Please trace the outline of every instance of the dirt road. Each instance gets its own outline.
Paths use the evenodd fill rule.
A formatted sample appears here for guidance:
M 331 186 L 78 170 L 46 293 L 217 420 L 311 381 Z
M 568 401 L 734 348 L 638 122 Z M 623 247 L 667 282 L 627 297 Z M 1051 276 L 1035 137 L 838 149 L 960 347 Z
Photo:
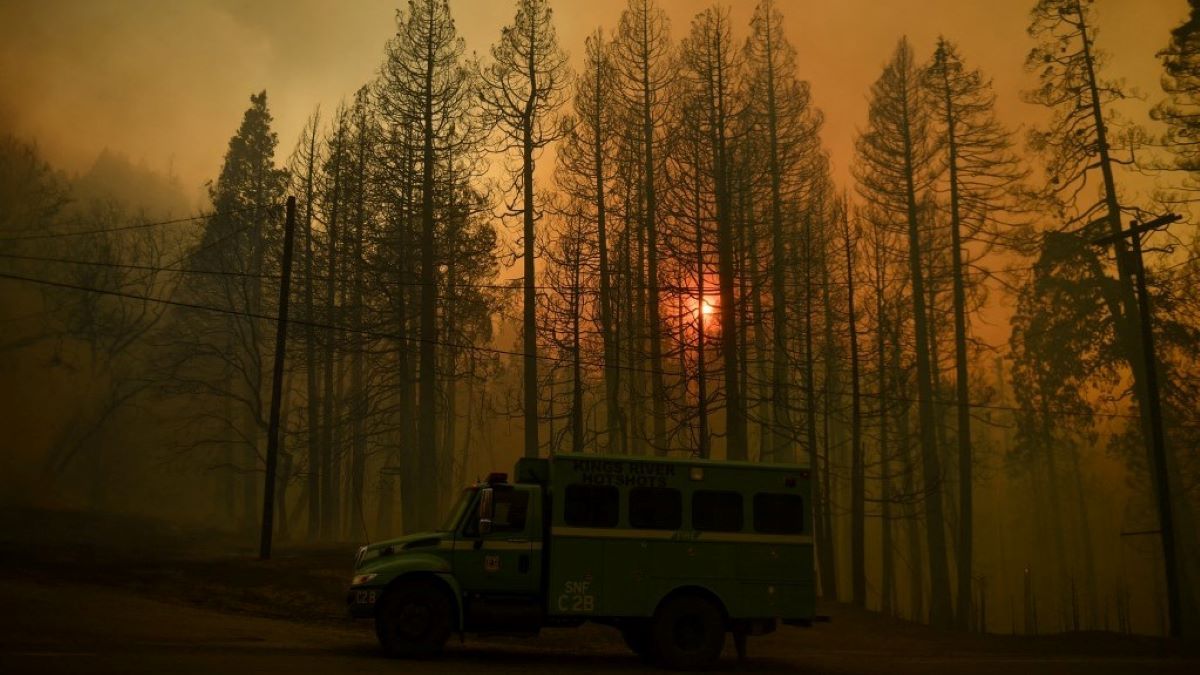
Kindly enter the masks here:
M 443 658 L 417 662 L 397 662 L 381 658 L 367 624 L 319 625 L 219 611 L 143 597 L 128 590 L 17 577 L 0 580 L 0 673 L 277 673 L 291 675 L 306 673 L 449 673 L 654 672 L 625 651 L 614 632 L 599 627 L 550 631 L 535 639 L 470 639 L 464 644 L 452 643 Z M 808 631 L 786 628 L 774 635 L 751 642 L 751 660 L 741 669 L 750 672 L 839 673 L 1073 673 L 1100 675 L 1111 673 L 1195 673 L 1200 661 L 1135 653 L 1097 655 L 1044 653 L 1044 646 L 1032 641 L 1019 650 L 1008 644 L 1001 650 L 974 641 L 938 640 L 916 635 L 872 634 L 856 623 L 824 625 Z M 738 670 L 727 649 L 723 670 Z
M 343 603 L 353 545 L 282 547 L 271 561 L 258 561 L 244 542 L 218 532 L 189 530 L 150 521 L 90 514 L 0 510 L 0 674 L 41 673 L 260 673 L 341 675 L 351 673 L 606 673 L 655 672 L 627 651 L 615 630 L 598 626 L 544 631 L 538 638 L 469 637 L 464 644 L 453 640 L 442 658 L 417 662 L 388 660 L 381 656 L 369 624 L 345 620 Z M 739 668 L 727 643 L 722 671 L 858 674 L 862 673 L 1009 675 L 1200 673 L 1200 656 L 1180 656 L 1180 646 L 1160 639 L 1104 633 L 1030 637 L 946 633 L 838 605 L 821 607 L 834 621 L 811 629 L 783 628 L 771 636 L 750 639 L 750 661 Z

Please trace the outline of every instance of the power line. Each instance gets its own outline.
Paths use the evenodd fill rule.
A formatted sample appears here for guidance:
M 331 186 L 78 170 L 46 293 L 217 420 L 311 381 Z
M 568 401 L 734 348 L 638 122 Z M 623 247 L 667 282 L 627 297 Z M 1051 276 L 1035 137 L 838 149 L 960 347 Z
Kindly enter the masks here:
M 207 275 L 232 276 L 259 279 L 279 279 L 279 275 L 220 270 L 189 269 L 174 267 L 175 262 L 165 266 L 143 265 L 139 264 L 75 259 L 47 256 L 38 256 L 0 252 L 0 258 L 37 262 L 47 262 L 113 269 L 122 269 L 138 271 Z M 205 249 L 187 252 L 177 263 Z M 246 228 L 242 228 L 233 233 L 237 234 L 244 232 Z
M 137 223 L 109 228 L 0 237 L 0 243 L 9 242 L 53 239 L 103 234 L 192 222 L 226 214 L 231 214 L 278 208 L 279 204 L 211 212 L 189 217 L 145 223 Z M 205 274 L 280 279 L 278 274 L 229 271 L 180 269 L 160 269 L 148 271 L 167 271 L 190 274 Z M 785 286 L 795 288 L 810 286 L 847 286 L 846 280 L 825 279 L 801 282 L 786 282 Z M 965 274 L 981 274 L 988 277 L 998 274 L 1033 270 L 1037 266 L 1020 266 L 992 270 L 982 269 L 970 269 Z M 460 283 L 446 285 L 452 287 L 510 290 L 521 287 L 508 284 L 483 284 Z M 101 266 L 101 261 L 86 261 L 57 258 L 26 257 L 27 260 L 73 264 Z M 698 291 L 700 287 L 681 284 L 659 284 L 660 289 L 688 292 Z M 389 280 L 385 285 L 422 287 L 423 282 L 411 281 Z M 947 280 L 955 278 L 952 274 L 938 275 L 925 275 L 926 280 Z M 536 290 L 549 291 L 560 291 L 561 287 L 544 284 L 534 285 Z M 109 263 L 113 266 L 129 269 L 144 269 L 136 265 Z M 906 280 L 906 276 L 886 277 L 885 283 Z M 628 285 L 634 290 L 645 290 L 650 287 L 644 284 Z M 329 277 L 311 276 L 312 281 L 327 281 Z M 2 257 L 15 258 L 19 256 L 9 254 Z M 868 286 L 875 281 L 869 280 Z
M 138 282 L 144 281 L 153 273 L 163 272 L 193 275 L 204 275 L 279 281 L 281 275 L 270 273 L 258 273 L 230 270 L 212 270 L 174 267 L 180 262 L 191 256 L 212 248 L 247 230 L 251 226 L 247 225 L 182 256 L 165 266 L 142 265 L 131 263 L 83 260 L 48 256 L 38 256 L 0 252 L 0 258 L 40 262 L 46 262 L 115 269 L 124 269 L 147 272 Z M 505 284 L 435 283 L 435 286 L 449 288 L 467 288 L 505 290 L 519 290 L 520 286 Z M 693 292 L 697 287 L 670 285 L 660 285 L 660 290 L 675 292 Z M 1192 262 L 1192 257 L 1157 270 L 1158 273 L 1169 272 Z M 1046 334 L 1053 331 L 1049 329 L 1025 329 L 1020 332 L 1025 336 Z M 384 285 L 421 287 L 423 282 L 406 282 L 393 280 Z M 299 281 L 308 280 L 326 282 L 329 276 L 314 276 L 298 277 Z M 550 290 L 560 290 L 551 286 L 537 285 L 535 289 Z M 4 321 L 18 321 L 23 317 L 16 317 Z
M 134 264 L 0 253 L 0 257 L 34 261 L 159 272 L 171 272 L 183 274 L 209 275 L 279 280 L 280 274 L 250 272 L 231 270 L 209 270 L 146 266 Z M 241 213 L 278 208 L 278 203 L 268 205 L 212 212 L 191 217 L 81 231 L 34 234 L 0 238 L 0 243 L 20 241 L 40 240 L 111 233 L 197 221 L 223 214 Z M 435 281 L 435 285 L 450 288 L 467 288 L 497 290 L 517 290 L 521 288 L 519 276 L 508 283 L 460 283 L 444 284 Z M 990 278 L 1000 274 L 1023 272 L 1037 270 L 1039 264 L 991 269 L 975 267 L 964 272 L 964 276 L 977 275 Z M 837 286 L 848 286 L 847 280 L 821 279 L 802 282 L 790 281 L 783 284 L 789 288 Z M 695 293 L 700 290 L 699 285 L 664 283 L 657 286 L 662 290 L 684 293 Z M 425 282 L 390 279 L 383 282 L 383 286 L 408 287 L 422 287 Z M 535 290 L 561 292 L 565 287 L 546 284 L 534 284 Z M 924 277 L 927 281 L 955 279 L 954 274 L 929 274 Z M 861 285 L 870 290 L 880 282 L 867 276 Z M 908 276 L 893 276 L 882 279 L 884 284 L 907 280 Z M 296 280 L 328 281 L 328 276 L 311 275 Z M 650 287 L 645 284 L 626 284 L 632 290 L 646 290 Z M 1172 270 L 1188 262 L 1184 261 L 1157 271 L 1161 272 Z M 588 288 L 588 292 L 599 292 L 595 289 Z M 716 283 L 711 288 L 716 291 Z
M 88 260 L 50 256 L 40 256 L 0 252 L 0 258 L 16 259 L 20 260 L 156 272 L 165 272 L 194 275 L 208 275 L 270 280 L 280 280 L 280 274 L 267 272 L 257 273 L 248 271 L 166 267 L 106 261 Z M 450 288 L 464 288 L 502 290 L 521 290 L 519 276 L 508 283 L 470 283 L 462 282 L 448 283 L 434 282 L 435 286 Z M 682 284 L 666 283 L 658 285 L 660 290 L 691 293 L 699 290 L 698 286 Z M 424 282 L 417 281 L 385 280 L 383 286 L 419 287 L 424 286 Z M 1011 267 L 987 271 L 988 275 L 1001 273 L 1032 270 L 1037 267 Z M 329 280 L 328 275 L 310 275 L 295 278 L 299 281 L 307 280 L 325 282 Z M 535 284 L 534 289 L 546 291 L 561 291 L 565 287 L 543 284 Z M 814 281 L 812 285 L 818 287 L 826 285 L 846 285 L 845 281 L 830 280 L 826 281 Z M 1156 271 L 1160 272 L 1170 271 L 1192 261 L 1188 259 Z M 640 284 L 632 286 L 633 290 L 646 290 L 648 286 Z M 925 279 L 951 279 L 951 275 L 929 277 Z M 705 290 L 717 290 L 717 284 L 706 285 Z M 787 287 L 801 287 L 799 283 L 787 283 Z M 581 292 L 591 292 L 595 289 L 581 287 Z M 904 277 L 892 277 L 887 281 L 899 281 Z M 871 289 L 871 284 L 865 284 L 864 288 Z M 193 253 L 183 256 L 184 260 Z
M 252 225 L 246 225 L 181 256 L 164 267 L 126 263 L 84 260 L 47 256 L 38 256 L 0 252 L 0 258 L 40 262 L 46 262 L 105 268 L 134 270 L 147 272 L 137 283 L 145 281 L 151 273 L 164 272 L 186 274 L 223 276 L 248 279 L 279 280 L 281 275 L 270 273 L 258 273 L 230 270 L 211 270 L 174 267 L 180 262 L 196 254 L 212 248 L 247 230 Z M 519 290 L 520 286 L 505 284 L 474 284 L 466 283 L 438 284 L 434 285 L 449 288 L 470 288 L 504 290 Z M 1172 271 L 1193 262 L 1195 258 L 1188 258 L 1159 269 L 1155 272 L 1162 273 Z M 660 290 L 675 292 L 693 292 L 696 287 L 665 284 L 660 286 Z M 1021 330 L 1023 336 L 1040 335 L 1064 329 L 1035 329 L 1025 328 Z M 421 287 L 423 283 L 392 280 L 387 285 Z M 298 280 L 328 281 L 329 276 L 307 276 Z M 551 286 L 537 285 L 535 289 L 550 290 L 561 290 Z M 15 317 L 4 321 L 18 321 L 25 317 Z M 350 330 L 346 328 L 328 327 L 337 330 Z M 1027 268 L 1008 268 L 1009 271 Z M 936 401 L 946 405 L 956 404 Z M 604 367 L 598 364 L 591 364 L 597 367 Z M 400 339 L 395 336 L 386 336 L 391 338 Z M 1017 329 L 1010 326 L 1011 331 Z
M 193 275 L 206 275 L 268 280 L 280 280 L 280 275 L 276 273 L 258 273 L 243 271 L 173 267 L 174 263 L 165 266 L 158 266 L 46 256 L 40 256 L 0 252 L 0 258 L 107 268 L 155 272 L 164 272 Z M 504 290 L 521 290 L 520 279 L 516 278 L 512 283 L 434 283 L 435 286 L 450 288 L 466 288 Z M 698 290 L 697 286 L 673 284 L 660 284 L 660 290 L 679 292 L 693 292 Z M 405 286 L 422 287 L 425 282 L 389 280 L 384 282 L 384 286 Z M 330 280 L 326 274 L 297 277 L 298 281 L 310 280 L 324 282 Z M 1157 270 L 1158 273 L 1171 271 L 1191 262 L 1191 258 Z M 538 290 L 563 290 L 556 286 L 541 284 L 533 286 Z M 992 273 L 1030 269 L 1026 268 L 1007 268 Z M 715 283 L 712 287 L 706 285 L 705 290 L 717 290 Z M 184 260 L 200 250 L 183 255 Z M 641 290 L 643 286 L 639 285 L 634 290 Z M 594 290 L 581 288 L 581 292 Z M 236 232 L 243 232 L 247 227 Z
M 268 321 L 279 321 L 278 317 L 272 315 L 123 292 L 0 272 L 0 278 L 73 290 L 161 304 L 200 311 Z M 311 328 L 364 335 L 373 338 L 432 344 L 436 346 L 516 357 L 526 357 L 525 352 L 436 340 L 428 340 L 379 331 L 352 328 L 307 320 L 291 320 L 295 324 Z M 967 407 L 987 410 L 1075 417 L 1093 417 L 1137 420 L 1141 417 L 1133 414 L 1053 409 L 1044 410 L 992 404 L 968 403 Z M 623 365 L 607 365 L 597 362 L 581 360 L 579 365 L 599 369 L 613 369 L 643 374 L 675 376 L 679 373 Z M 917 403 L 920 399 L 886 396 L 878 393 L 860 392 L 861 396 L 884 401 Z M 559 363 L 575 363 L 572 358 L 564 356 L 534 355 L 537 360 Z M 850 396 L 852 392 L 831 392 L 825 389 L 814 390 L 825 395 Z M 958 406 L 954 401 L 932 400 L 935 405 Z M 791 383 L 792 388 L 805 389 L 800 383 Z
M 119 232 L 192 222 L 207 219 L 218 215 L 240 213 L 276 208 L 279 205 L 267 205 L 212 212 L 189 217 L 143 223 L 137 223 L 115 227 L 86 230 L 45 233 L 0 237 L 0 243 L 5 242 L 53 239 L 103 234 Z

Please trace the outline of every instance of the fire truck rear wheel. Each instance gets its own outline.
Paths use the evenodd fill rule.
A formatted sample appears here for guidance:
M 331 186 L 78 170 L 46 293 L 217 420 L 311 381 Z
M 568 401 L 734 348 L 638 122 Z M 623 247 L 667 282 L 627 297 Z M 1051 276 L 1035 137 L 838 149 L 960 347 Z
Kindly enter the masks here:
M 725 629 L 722 611 L 712 601 L 699 595 L 680 595 L 669 599 L 660 607 L 654 618 L 651 633 L 658 662 L 665 667 L 682 670 L 696 670 L 708 668 L 715 664 L 719 658 L 725 642 Z
M 388 656 L 399 658 L 428 656 L 440 652 L 451 632 L 452 604 L 446 593 L 429 582 L 415 581 L 398 583 L 387 590 L 382 599 L 376 615 L 376 633 L 381 645 Z

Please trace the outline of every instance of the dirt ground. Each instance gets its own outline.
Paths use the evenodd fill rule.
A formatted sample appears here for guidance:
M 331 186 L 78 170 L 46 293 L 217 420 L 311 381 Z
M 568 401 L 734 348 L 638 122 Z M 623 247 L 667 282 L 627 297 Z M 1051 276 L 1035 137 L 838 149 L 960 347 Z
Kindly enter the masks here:
M 538 638 L 476 637 L 453 641 L 440 659 L 400 663 L 382 658 L 368 623 L 345 619 L 343 601 L 353 553 L 353 545 L 312 547 L 283 544 L 272 561 L 259 562 L 245 541 L 223 534 L 122 517 L 7 509 L 0 512 L 0 673 L 156 673 L 259 672 L 263 673 L 654 672 L 626 650 L 614 630 L 598 626 L 544 631 Z M 1196 651 L 1162 639 L 1099 633 L 1031 637 L 965 635 L 939 632 L 834 604 L 821 609 L 834 620 L 811 629 L 783 628 L 773 635 L 750 640 L 750 662 L 738 665 L 729 644 L 720 668 L 753 672 L 839 673 L 1088 673 L 1200 673 L 1200 656 Z

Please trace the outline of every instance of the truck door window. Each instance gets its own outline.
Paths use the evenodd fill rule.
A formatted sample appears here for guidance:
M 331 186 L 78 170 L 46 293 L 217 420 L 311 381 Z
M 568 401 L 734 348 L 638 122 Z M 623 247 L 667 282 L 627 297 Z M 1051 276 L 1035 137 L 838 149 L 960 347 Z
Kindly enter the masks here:
M 754 498 L 754 526 L 755 530 L 762 533 L 779 534 L 794 534 L 803 532 L 803 499 L 799 495 L 775 493 L 757 493 Z
M 492 533 L 520 533 L 525 531 L 529 499 L 529 493 L 523 490 L 503 489 L 496 489 L 493 494 L 493 510 Z M 462 534 L 467 537 L 478 537 L 478 518 L 468 518 Z
M 446 518 L 438 531 L 443 532 L 451 532 L 456 530 L 471 502 L 475 492 L 475 489 L 467 489 L 462 492 L 452 508 L 448 513 Z
M 617 487 L 611 486 L 573 484 L 566 486 L 564 502 L 564 520 L 567 525 L 581 527 L 616 527 L 619 517 L 619 493 Z
M 676 530 L 680 528 L 682 523 L 682 497 L 678 490 L 670 488 L 634 488 L 629 491 L 629 519 L 631 527 L 641 529 Z
M 743 501 L 741 493 L 722 491 L 699 490 L 694 493 L 692 499 L 692 525 L 695 530 L 717 532 L 740 532 L 743 527 Z

